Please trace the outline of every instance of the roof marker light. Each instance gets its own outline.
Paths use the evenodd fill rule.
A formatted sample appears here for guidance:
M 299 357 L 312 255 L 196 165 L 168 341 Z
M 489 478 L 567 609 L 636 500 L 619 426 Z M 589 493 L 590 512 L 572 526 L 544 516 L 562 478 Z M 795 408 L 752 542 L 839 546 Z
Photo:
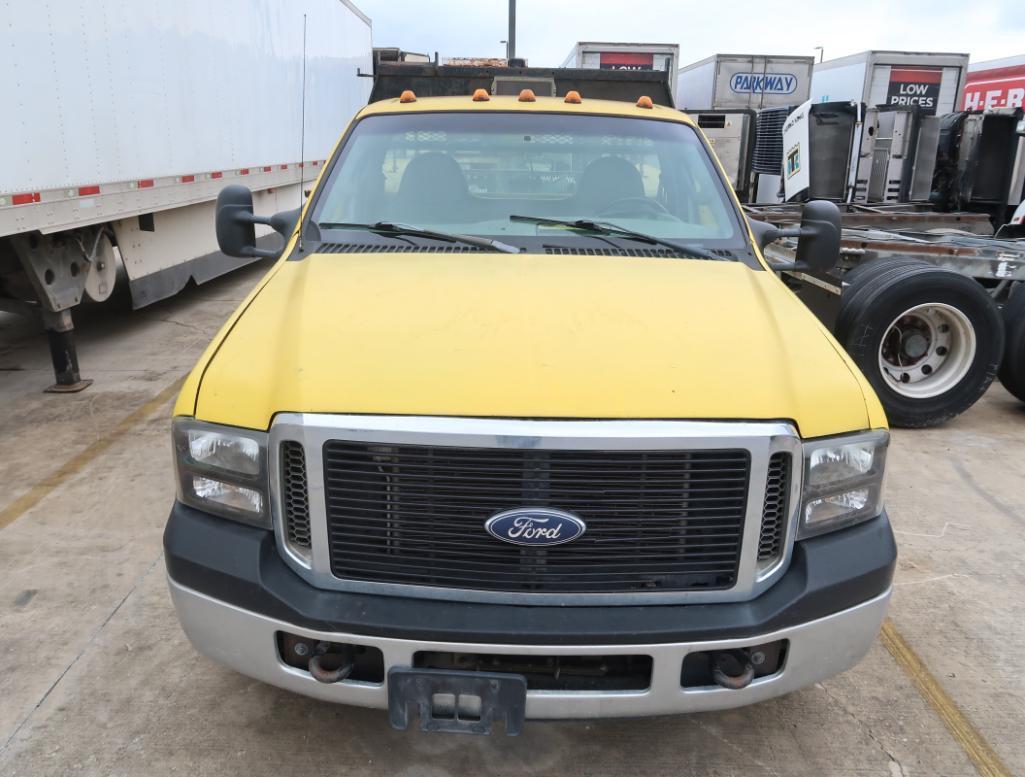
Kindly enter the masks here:
M 404 90 L 401 94 L 399 98 L 399 103 L 409 103 L 416 102 L 417 100 L 415 93 L 411 90 Z
M 570 104 L 582 104 L 582 99 L 579 91 L 571 90 L 566 93 L 565 97 L 564 102 Z
M 536 100 L 535 93 L 530 89 L 523 89 L 519 94 L 518 101 L 523 102 L 535 102 Z
M 653 109 L 653 103 L 651 97 L 644 95 L 646 96 L 642 96 L 637 100 L 636 107 L 647 109 Z
M 471 99 L 475 102 L 485 102 L 490 100 L 490 96 L 486 89 L 482 88 L 477 88 L 474 92 Z

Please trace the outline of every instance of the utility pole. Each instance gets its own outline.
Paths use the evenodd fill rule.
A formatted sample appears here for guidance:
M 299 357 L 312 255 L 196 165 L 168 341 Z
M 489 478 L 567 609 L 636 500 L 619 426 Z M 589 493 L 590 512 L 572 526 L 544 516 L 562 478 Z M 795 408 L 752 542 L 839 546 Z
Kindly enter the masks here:
M 515 56 L 516 42 L 515 38 L 516 34 L 516 0 L 509 0 L 508 24 L 507 53 L 507 59 L 512 60 Z

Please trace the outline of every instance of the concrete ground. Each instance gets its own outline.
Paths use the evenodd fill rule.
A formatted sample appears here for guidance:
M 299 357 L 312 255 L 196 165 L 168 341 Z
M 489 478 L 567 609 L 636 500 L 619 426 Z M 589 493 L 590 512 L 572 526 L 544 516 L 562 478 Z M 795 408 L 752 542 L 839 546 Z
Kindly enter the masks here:
M 165 586 L 160 536 L 173 495 L 168 426 L 173 387 L 266 266 L 256 266 L 136 313 L 116 306 L 79 312 L 79 347 L 83 373 L 97 382 L 84 393 L 67 396 L 40 393 L 51 379 L 44 338 L 21 320 L 0 314 L 0 745 L 0 775 L 406 775 L 809 775 L 1025 775 L 1025 408 L 996 385 L 974 409 L 942 429 L 894 433 L 887 500 L 902 551 L 889 627 L 863 663 L 844 675 L 781 699 L 737 711 L 645 720 L 528 724 L 521 738 L 480 738 L 392 731 L 384 714 L 311 701 L 249 680 L 197 656 L 178 627 Z

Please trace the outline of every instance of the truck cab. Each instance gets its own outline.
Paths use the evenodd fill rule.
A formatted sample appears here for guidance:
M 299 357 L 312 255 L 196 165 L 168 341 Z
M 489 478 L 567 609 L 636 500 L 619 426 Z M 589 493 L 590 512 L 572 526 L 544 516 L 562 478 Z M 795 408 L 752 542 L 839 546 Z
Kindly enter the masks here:
M 170 592 L 184 630 L 199 652 L 254 678 L 323 700 L 388 709 L 392 725 L 403 729 L 417 713 L 423 729 L 517 733 L 526 718 L 624 717 L 736 707 L 786 693 L 853 667 L 871 646 L 886 612 L 897 550 L 881 498 L 888 437 L 885 416 L 870 386 L 828 332 L 771 271 L 759 247 L 775 235 L 753 232 L 702 133 L 687 116 L 641 97 L 635 104 L 580 97 L 492 96 L 481 90 L 472 95 L 420 99 L 411 92 L 366 106 L 348 126 L 298 217 L 254 217 L 245 189 L 229 186 L 218 201 L 217 232 L 223 252 L 254 256 L 256 224 L 271 224 L 286 238 L 279 259 L 221 330 L 187 380 L 174 409 L 173 433 L 178 492 L 164 537 Z M 808 267 L 836 262 L 840 227 L 828 208 L 807 207 L 797 257 Z

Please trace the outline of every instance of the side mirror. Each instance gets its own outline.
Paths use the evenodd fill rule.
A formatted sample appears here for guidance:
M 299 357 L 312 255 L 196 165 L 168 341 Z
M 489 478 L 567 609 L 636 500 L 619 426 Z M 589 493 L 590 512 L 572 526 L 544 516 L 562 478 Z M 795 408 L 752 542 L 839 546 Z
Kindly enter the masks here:
M 841 242 L 841 214 L 836 204 L 826 200 L 815 200 L 807 203 L 803 211 L 796 254 L 796 265 L 822 273 L 827 272 L 838 264 Z
M 279 213 L 269 217 L 258 216 L 253 213 L 252 193 L 248 188 L 240 185 L 230 185 L 221 190 L 216 201 L 215 226 L 218 244 L 222 252 L 232 257 L 275 257 L 280 255 L 281 250 L 260 249 L 256 246 L 255 225 L 259 224 L 270 226 L 287 240 L 299 219 L 300 209 Z
M 841 222 L 841 214 L 838 207 L 833 202 L 825 200 L 816 200 L 806 203 L 803 210 L 800 228 L 781 229 L 761 224 L 755 231 L 759 246 L 763 249 L 772 242 L 787 237 L 798 237 L 796 261 L 788 264 L 774 264 L 773 269 L 782 271 L 791 270 L 810 270 L 821 273 L 828 272 L 838 263 L 842 231 Z

